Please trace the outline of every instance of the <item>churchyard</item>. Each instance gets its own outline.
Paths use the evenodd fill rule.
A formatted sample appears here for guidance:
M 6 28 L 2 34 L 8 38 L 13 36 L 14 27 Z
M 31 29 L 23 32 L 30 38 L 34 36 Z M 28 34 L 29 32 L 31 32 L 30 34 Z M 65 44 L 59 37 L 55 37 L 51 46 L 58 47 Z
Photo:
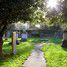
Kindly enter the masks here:
M 0 67 L 67 67 L 67 0 L 0 0 Z
M 21 42 L 17 45 L 16 46 L 16 54 L 15 55 L 11 53 L 12 51 L 12 47 L 10 43 L 12 41 L 11 38 L 8 38 L 8 40 L 3 39 L 4 43 L 3 44 L 3 55 L 4 56 L 0 57 L 0 67 L 7 67 L 5 66 L 9 67 L 13 67 L 16 66 L 17 67 L 21 67 L 25 61 L 30 55 L 32 50 L 34 49 L 34 45 L 38 43 L 43 44 L 42 52 L 43 51 L 44 52 L 44 56 L 46 59 L 46 65 L 49 67 L 64 67 L 62 66 L 66 67 L 67 65 L 67 59 L 66 61 L 67 57 L 66 58 L 67 54 L 67 48 L 63 47 L 61 47 L 62 43 L 62 39 L 60 38 L 48 38 L 50 37 L 46 38 L 34 37 L 30 38 L 28 38 L 27 41 L 23 42 Z M 18 40 L 21 40 L 21 38 L 18 38 Z

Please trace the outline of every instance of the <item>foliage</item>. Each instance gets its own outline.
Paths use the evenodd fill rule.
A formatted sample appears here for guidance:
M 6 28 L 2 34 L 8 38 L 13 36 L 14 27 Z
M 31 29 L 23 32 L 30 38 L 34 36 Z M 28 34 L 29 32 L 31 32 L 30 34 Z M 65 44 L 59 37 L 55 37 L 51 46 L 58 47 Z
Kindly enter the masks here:
M 46 13 L 47 11 L 46 17 L 49 18 L 50 25 L 53 24 L 61 25 L 63 28 L 66 28 L 66 26 L 64 26 L 67 22 L 67 18 L 66 20 L 67 16 L 67 9 L 66 4 L 67 6 L 67 0 L 59 0 L 58 3 L 57 7 L 52 9 L 48 8 L 47 8 Z M 47 6 L 47 4 L 45 5 Z
M 38 4 L 43 0 L 7 0 L 9 1 L 5 0 L 0 0 L 0 15 L 1 13 L 0 20 L 0 33 L 4 34 L 1 32 L 5 32 L 3 31 L 5 30 L 7 25 L 13 23 L 14 23 L 20 20 L 26 20 L 24 21 L 28 20 L 31 20 L 30 15 L 31 17 L 31 15 L 37 7 L 38 6 L 40 6 L 36 4 Z
M 67 16 L 67 6 L 66 8 L 67 4 L 67 0 L 64 0 L 62 4 L 63 5 L 62 8 L 62 15 L 65 23 L 67 23 L 67 18 L 66 20 Z
M 39 23 L 40 24 L 44 23 L 45 19 L 45 12 L 40 9 L 40 7 L 38 7 L 38 8 L 33 14 L 31 17 L 32 17 L 32 21 L 33 23 L 31 24 L 35 24 L 34 25 Z
M 46 13 L 47 14 L 46 17 L 52 18 L 48 20 L 52 20 L 50 22 L 54 23 L 55 22 L 59 23 L 64 22 L 66 23 L 67 21 L 66 20 L 67 16 L 66 12 L 67 14 L 67 8 L 66 7 L 67 1 L 66 0 L 62 1 L 60 0 L 58 1 L 59 5 L 57 6 L 58 10 L 54 9 L 50 10 L 52 9 L 48 10 L 46 7 L 47 3 L 47 0 L 22 0 L 24 1 L 20 0 L 7 0 L 9 1 L 3 0 L 4 1 L 1 0 L 0 3 L 0 15 L 1 13 L 0 20 L 0 26 L 1 24 L 0 29 L 2 33 L 3 29 L 6 29 L 6 25 L 11 23 L 16 22 L 19 20 L 26 20 L 24 21 L 29 20 L 33 22 L 31 23 L 33 23 L 37 22 L 38 24 L 38 22 L 41 23 L 45 22 L 45 18 L 43 18 L 43 15 Z M 39 11 L 38 9 L 39 7 Z

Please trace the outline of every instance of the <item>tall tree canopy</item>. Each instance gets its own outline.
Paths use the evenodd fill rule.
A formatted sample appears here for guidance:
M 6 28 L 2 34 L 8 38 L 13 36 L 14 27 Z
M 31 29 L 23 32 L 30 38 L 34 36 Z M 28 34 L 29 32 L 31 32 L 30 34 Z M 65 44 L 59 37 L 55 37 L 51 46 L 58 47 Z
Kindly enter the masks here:
M 9 24 L 16 22 L 20 20 L 26 20 L 24 21 L 28 20 L 31 20 L 31 16 L 30 18 L 31 15 L 37 7 L 38 6 L 42 4 L 40 4 L 42 0 L 0 0 L 0 55 L 2 52 L 2 46 L 3 40 L 2 42 L 2 37 L 7 26 Z
M 45 0 L 0 0 L 0 32 L 1 32 L 5 31 L 3 30 L 6 29 L 6 25 L 17 21 L 20 20 L 26 20 L 24 21 L 28 20 L 31 20 L 31 15 L 38 6 L 42 8 L 43 4 L 43 1 Z
M 47 0 L 46 3 L 46 12 L 47 12 L 46 16 L 48 19 L 49 17 L 50 23 L 53 23 L 51 24 L 56 23 L 61 25 L 64 25 L 65 29 L 67 26 L 66 27 L 67 21 L 67 0 L 55 0 L 57 1 L 53 0 Z
M 29 18 L 31 12 L 32 12 L 31 8 L 34 4 L 35 3 L 31 0 L 0 0 L 0 32 L 3 32 L 3 29 L 6 29 L 6 25 L 17 21 L 23 19 L 23 20 L 27 20 L 31 18 Z

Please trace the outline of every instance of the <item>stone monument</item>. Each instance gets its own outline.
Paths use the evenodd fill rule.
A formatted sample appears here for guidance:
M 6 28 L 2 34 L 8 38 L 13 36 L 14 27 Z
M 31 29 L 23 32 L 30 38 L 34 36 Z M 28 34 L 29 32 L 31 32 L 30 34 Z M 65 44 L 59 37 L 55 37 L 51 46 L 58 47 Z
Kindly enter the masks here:
M 15 54 L 16 54 L 16 32 L 13 32 L 12 37 L 12 53 Z
M 66 29 L 63 33 L 63 38 L 62 47 L 67 47 L 67 31 Z

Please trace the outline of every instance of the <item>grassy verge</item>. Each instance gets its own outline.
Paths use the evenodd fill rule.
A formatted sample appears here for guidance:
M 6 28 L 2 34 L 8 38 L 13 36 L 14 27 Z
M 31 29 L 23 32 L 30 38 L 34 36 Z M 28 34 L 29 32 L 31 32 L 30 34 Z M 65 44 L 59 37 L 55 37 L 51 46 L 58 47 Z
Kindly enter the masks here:
M 5 41 L 3 46 L 3 50 L 4 56 L 3 58 L 0 58 L 0 67 L 21 67 L 25 60 L 27 59 L 31 52 L 34 46 L 34 43 L 31 42 L 29 38 L 29 40 L 25 42 L 21 42 L 20 44 L 16 46 L 17 52 L 17 54 L 15 55 L 10 54 L 11 52 L 11 48 L 12 50 L 11 45 L 7 44 L 10 43 Z M 10 41 L 10 40 L 9 39 L 9 41 Z
M 67 48 L 62 48 L 60 44 L 49 44 L 51 45 L 45 44 L 43 48 L 44 56 L 46 59 L 47 67 L 67 67 Z

